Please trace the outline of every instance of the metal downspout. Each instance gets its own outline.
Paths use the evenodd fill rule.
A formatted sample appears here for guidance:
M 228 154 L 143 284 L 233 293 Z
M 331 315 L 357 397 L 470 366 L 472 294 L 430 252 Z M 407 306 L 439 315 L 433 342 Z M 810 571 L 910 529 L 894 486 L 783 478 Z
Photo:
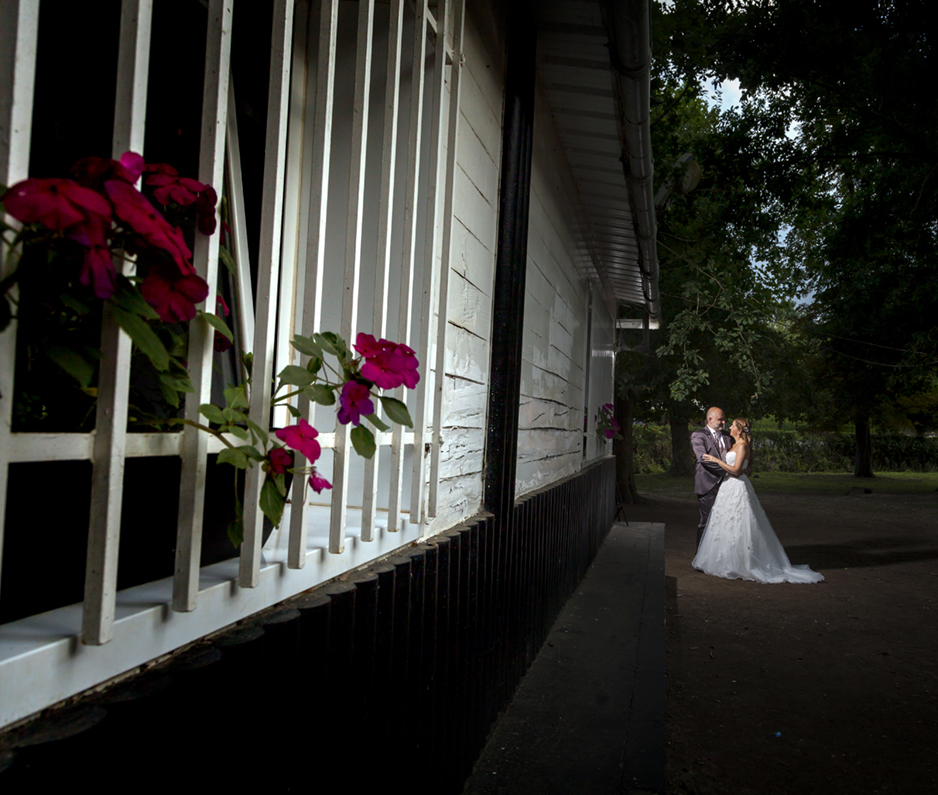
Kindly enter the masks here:
M 654 205 L 653 174 L 649 113 L 650 105 L 650 13 L 649 0 L 607 0 L 604 16 L 610 43 L 610 59 L 613 70 L 613 80 L 618 108 L 617 118 L 622 146 L 622 162 L 634 218 L 639 249 L 644 294 L 650 318 L 655 321 L 660 315 L 660 296 L 658 286 L 658 263 L 656 245 L 656 221 Z

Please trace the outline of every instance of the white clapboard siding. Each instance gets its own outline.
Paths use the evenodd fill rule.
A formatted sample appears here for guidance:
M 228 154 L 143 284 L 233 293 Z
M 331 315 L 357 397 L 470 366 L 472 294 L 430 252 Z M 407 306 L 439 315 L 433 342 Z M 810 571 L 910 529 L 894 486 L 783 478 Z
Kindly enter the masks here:
M 372 58 L 374 0 L 360 0 L 357 28 L 351 152 L 349 175 L 348 210 L 346 222 L 346 252 L 342 297 L 342 313 L 339 334 L 348 342 L 357 328 L 361 266 L 363 214 Z M 351 425 L 338 423 L 336 427 L 336 444 L 334 452 L 332 502 L 329 537 L 329 546 L 331 553 L 343 552 L 348 494 L 350 439 Z
M 393 197 L 396 167 L 403 35 L 403 0 L 392 0 L 390 9 L 382 142 L 382 156 L 379 192 L 380 197 L 377 236 L 372 334 L 377 339 L 385 338 L 387 333 L 389 290 L 390 286 L 394 206 Z M 361 537 L 364 542 L 374 539 L 378 485 L 378 453 L 365 462 Z
M 319 19 L 310 13 L 310 36 L 318 35 L 317 64 L 314 70 L 309 63 L 306 83 L 304 124 L 310 153 L 308 190 L 304 189 L 300 206 L 306 211 L 307 225 L 305 241 L 300 250 L 305 252 L 304 279 L 298 283 L 296 299 L 302 318 L 302 335 L 309 336 L 320 331 L 322 313 L 330 155 L 332 135 L 338 14 L 339 0 L 321 0 Z M 305 477 L 294 478 L 288 554 L 288 566 L 299 569 L 305 564 L 309 517 Z M 297 404 L 302 417 L 312 422 L 314 406 L 304 395 L 300 395 Z M 294 455 L 295 467 L 302 467 L 308 462 L 298 450 Z
M 11 185 L 27 177 L 28 171 L 35 71 L 39 7 L 39 0 L 5 0 L 0 6 L 0 185 Z M 16 340 L 16 323 L 14 319 L 0 335 L 0 567 L 2 558 L 11 430 Z M 7 248 L 0 244 L 0 280 L 8 275 Z
M 112 313 L 110 304 L 105 304 L 102 323 L 101 358 L 98 377 L 90 516 L 85 581 L 82 632 L 82 642 L 91 645 L 100 645 L 112 639 L 116 592 L 131 352 L 131 339 L 118 325 Z M 122 4 L 112 147 L 112 156 L 117 159 L 127 150 L 140 152 L 143 148 L 152 5 L 151 0 L 125 0 Z M 115 260 L 115 266 L 129 276 L 134 272 L 133 264 Z
M 198 180 L 215 186 L 222 185 L 225 162 L 224 157 L 229 101 L 229 75 L 233 0 L 210 0 L 208 14 Z M 173 598 L 173 610 L 190 611 L 195 609 L 199 584 L 202 525 L 208 447 L 206 434 L 188 425 L 183 432 L 183 443 Z M 185 418 L 200 422 L 199 405 L 210 402 L 213 347 L 213 331 L 206 321 L 200 320 L 190 323 L 188 366 L 194 392 L 188 395 L 185 404 Z M 212 311 L 215 304 L 219 235 L 207 236 L 196 231 L 193 264 L 197 273 L 207 282 L 209 289 L 205 304 L 206 311 Z
M 294 17 L 292 0 L 277 0 L 274 5 L 268 96 L 268 104 L 260 235 L 258 276 L 255 336 L 253 349 L 252 388 L 250 398 L 250 419 L 266 431 L 270 428 L 270 402 L 276 339 L 276 310 L 280 260 L 286 144 L 289 101 L 292 32 Z M 258 465 L 246 471 L 244 507 L 244 537 L 241 545 L 239 582 L 242 587 L 256 587 L 260 574 L 263 514 L 260 508 L 261 491 L 266 475 Z
M 416 0 L 416 14 L 412 62 L 410 112 L 408 137 L 406 182 L 404 208 L 404 243 L 400 275 L 400 301 L 398 313 L 398 343 L 405 343 L 409 341 L 413 307 L 415 256 L 417 244 L 417 226 L 420 179 L 420 164 L 425 74 L 424 70 L 427 42 L 427 0 Z M 393 532 L 399 531 L 401 524 L 404 455 L 403 427 L 395 423 L 392 438 L 388 529 Z M 405 388 L 401 387 L 395 390 L 395 398 L 406 400 Z M 426 267 L 432 267 L 432 263 L 426 263 Z

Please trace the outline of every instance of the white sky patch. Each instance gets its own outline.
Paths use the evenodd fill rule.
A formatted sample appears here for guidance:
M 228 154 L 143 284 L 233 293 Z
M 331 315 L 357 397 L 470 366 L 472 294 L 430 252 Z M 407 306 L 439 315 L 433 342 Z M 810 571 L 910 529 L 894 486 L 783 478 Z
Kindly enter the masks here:
M 733 80 L 724 80 L 719 89 L 715 90 L 712 83 L 708 82 L 704 84 L 705 92 L 705 96 L 711 107 L 718 107 L 721 111 L 725 111 L 729 108 L 739 106 L 741 99 L 741 91 L 739 81 L 735 79 Z

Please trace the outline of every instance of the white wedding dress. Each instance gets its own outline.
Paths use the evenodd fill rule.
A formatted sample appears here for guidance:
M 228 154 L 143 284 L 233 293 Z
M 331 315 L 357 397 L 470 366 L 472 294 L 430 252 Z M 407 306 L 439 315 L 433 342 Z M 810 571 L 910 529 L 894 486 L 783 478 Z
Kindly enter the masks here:
M 696 555 L 692 563 L 693 567 L 707 574 L 732 579 L 740 578 L 763 583 L 814 583 L 824 580 L 823 575 L 813 571 L 806 565 L 792 565 L 770 523 L 748 478 L 744 474 L 737 477 L 727 477 L 719 489 Z M 731 466 L 735 463 L 736 452 L 728 452 L 726 459 Z

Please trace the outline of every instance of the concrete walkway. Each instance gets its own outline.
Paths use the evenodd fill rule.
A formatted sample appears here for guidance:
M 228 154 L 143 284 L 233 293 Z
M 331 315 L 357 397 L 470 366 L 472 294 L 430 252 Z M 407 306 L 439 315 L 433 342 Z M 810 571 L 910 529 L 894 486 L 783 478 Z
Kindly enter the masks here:
M 498 723 L 467 782 L 463 795 L 634 795 L 665 792 L 666 637 L 665 630 L 664 524 L 653 523 L 615 524 L 575 595 L 568 601 L 510 705 Z

